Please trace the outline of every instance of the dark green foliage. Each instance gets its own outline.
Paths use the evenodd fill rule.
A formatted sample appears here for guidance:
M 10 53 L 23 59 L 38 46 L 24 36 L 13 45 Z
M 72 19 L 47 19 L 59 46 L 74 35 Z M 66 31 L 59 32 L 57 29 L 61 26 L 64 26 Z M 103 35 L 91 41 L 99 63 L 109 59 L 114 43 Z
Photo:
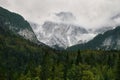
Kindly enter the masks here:
M 119 59 L 117 58 L 119 53 L 120 53 L 119 51 L 100 51 L 102 50 L 96 51 L 89 50 L 73 52 L 65 51 L 57 51 L 50 48 L 46 46 L 41 46 L 33 43 L 27 40 L 26 40 L 19 36 L 15 35 L 11 32 L 8 30 L 3 30 L 4 31 L 0 31 L 0 80 L 119 80 Z M 118 61 L 117 64 L 117 71 L 116 68 L 116 61 Z M 3 27 L 1 25 L 0 30 L 2 30 Z
M 80 50 L 78 50 L 76 62 L 75 64 L 78 65 L 83 62 L 82 57 Z
M 59 52 L 48 48 L 44 46 L 39 46 L 26 40 L 25 40 L 18 36 L 8 35 L 10 36 L 2 34 L 1 36 L 0 34 L 0 79 L 3 80 L 116 80 L 114 79 L 119 80 L 119 64 L 117 68 L 117 72 L 115 71 L 116 61 L 118 60 L 117 57 L 119 53 L 119 51 L 90 51 L 90 50 L 74 52 L 59 51 Z
M 33 31 L 30 25 L 23 17 L 18 14 L 11 12 L 1 7 L 0 8 L 0 24 L 1 30 L 0 28 L 0 33 L 3 33 L 3 30 L 6 34 L 7 30 L 9 32 L 10 31 L 15 34 L 18 35 L 20 31 L 24 31 L 22 30 L 26 31 L 24 30 L 28 31 L 25 33 L 27 34 L 31 33 L 31 37 L 32 35 L 31 39 L 27 38 L 29 37 L 22 34 L 21 36 L 26 38 L 27 39 L 28 39 L 34 42 L 38 42 L 36 36 Z
M 117 62 L 116 71 L 116 79 L 114 80 L 120 80 L 120 54 L 119 54 Z
M 11 26 L 15 28 L 18 28 L 18 29 L 16 29 L 17 32 L 19 29 L 25 29 L 25 28 L 28 28 L 29 30 L 32 30 L 28 22 L 24 20 L 24 18 L 18 14 L 7 11 L 9 11 L 1 7 L 0 7 L 0 18 L 1 20 L 4 20 L 5 24 L 9 26 Z M 14 30 L 15 30 L 15 29 Z

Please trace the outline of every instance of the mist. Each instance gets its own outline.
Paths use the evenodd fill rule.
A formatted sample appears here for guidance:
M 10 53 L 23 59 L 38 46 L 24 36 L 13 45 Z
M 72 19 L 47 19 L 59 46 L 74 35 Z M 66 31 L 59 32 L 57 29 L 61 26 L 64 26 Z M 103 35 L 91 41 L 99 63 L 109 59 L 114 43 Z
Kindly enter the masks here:
M 13 12 L 15 12 L 21 14 L 26 20 L 37 23 L 38 24 L 43 24 L 46 20 L 55 21 L 59 21 L 56 16 L 55 14 L 57 13 L 64 12 L 68 12 L 72 13 L 75 17 L 75 18 L 71 23 L 79 25 L 85 28 L 92 28 L 90 29 L 97 28 L 111 26 L 115 26 L 120 25 L 120 0 L 0 0 L 0 6 L 5 8 Z

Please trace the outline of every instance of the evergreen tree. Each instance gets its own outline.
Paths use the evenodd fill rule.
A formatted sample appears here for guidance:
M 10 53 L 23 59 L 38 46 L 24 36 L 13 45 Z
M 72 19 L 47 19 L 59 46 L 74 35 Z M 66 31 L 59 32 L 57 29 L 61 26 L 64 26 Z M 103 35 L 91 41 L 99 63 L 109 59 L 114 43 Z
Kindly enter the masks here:
M 47 80 L 48 76 L 48 68 L 47 61 L 48 53 L 45 53 L 43 57 L 43 60 L 41 66 L 41 71 L 42 69 L 41 74 L 41 80 Z
M 120 53 L 117 61 L 116 72 L 116 79 L 114 80 L 120 80 Z
M 82 63 L 83 59 L 82 61 L 82 56 L 80 50 L 78 50 L 77 55 L 76 61 L 75 64 L 78 65 L 80 64 L 78 63 Z
M 68 53 L 66 53 L 66 57 L 64 65 L 64 75 L 63 73 L 64 80 L 67 80 L 67 76 L 69 63 L 69 57 Z

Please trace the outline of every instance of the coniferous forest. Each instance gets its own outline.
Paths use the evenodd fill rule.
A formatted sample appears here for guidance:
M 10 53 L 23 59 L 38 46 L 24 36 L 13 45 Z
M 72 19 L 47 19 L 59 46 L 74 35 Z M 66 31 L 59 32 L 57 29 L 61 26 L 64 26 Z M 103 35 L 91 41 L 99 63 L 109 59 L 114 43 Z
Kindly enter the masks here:
M 57 51 L 52 49 L 48 47 L 43 46 L 39 46 L 29 41 L 22 38 L 22 37 L 11 34 L 7 33 L 4 33 L 0 34 L 0 80 L 120 80 L 120 76 L 119 78 L 120 72 L 120 60 L 119 55 L 120 57 L 120 51 L 113 51 L 91 50 L 86 50 L 80 51 L 82 50 L 74 51 Z

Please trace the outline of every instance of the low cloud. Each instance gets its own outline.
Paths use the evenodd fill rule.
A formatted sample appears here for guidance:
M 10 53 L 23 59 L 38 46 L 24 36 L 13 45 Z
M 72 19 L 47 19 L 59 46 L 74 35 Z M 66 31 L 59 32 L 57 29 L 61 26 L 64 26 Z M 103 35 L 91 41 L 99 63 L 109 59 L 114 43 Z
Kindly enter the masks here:
M 1 6 L 8 9 L 12 11 L 20 14 L 25 17 L 25 19 L 29 20 L 30 21 L 35 22 L 39 24 L 41 24 L 46 20 L 53 20 L 54 18 L 50 16 L 53 15 L 54 13 L 65 12 L 71 12 L 76 18 L 76 24 L 80 25 L 86 28 L 97 28 L 103 26 L 114 26 L 119 24 L 120 19 L 110 19 L 115 16 L 116 17 L 120 12 L 120 0 L 0 0 L 0 6 Z

